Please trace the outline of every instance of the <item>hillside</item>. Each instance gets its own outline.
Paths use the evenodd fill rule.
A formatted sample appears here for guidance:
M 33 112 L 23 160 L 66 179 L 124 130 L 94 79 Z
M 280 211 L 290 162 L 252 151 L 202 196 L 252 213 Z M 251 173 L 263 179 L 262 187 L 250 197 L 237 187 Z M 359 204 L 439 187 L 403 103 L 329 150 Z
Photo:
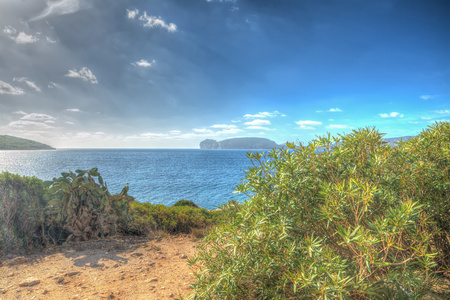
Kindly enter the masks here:
M 252 137 L 248 138 L 237 138 L 227 139 L 219 142 L 215 140 L 211 139 L 204 140 L 200 144 L 200 149 L 267 149 L 278 148 L 282 147 L 275 142 L 271 140 L 264 138 L 259 138 Z
M 53 150 L 55 149 L 45 144 L 37 142 L 32 140 L 15 137 L 6 135 L 0 135 L 0 150 Z

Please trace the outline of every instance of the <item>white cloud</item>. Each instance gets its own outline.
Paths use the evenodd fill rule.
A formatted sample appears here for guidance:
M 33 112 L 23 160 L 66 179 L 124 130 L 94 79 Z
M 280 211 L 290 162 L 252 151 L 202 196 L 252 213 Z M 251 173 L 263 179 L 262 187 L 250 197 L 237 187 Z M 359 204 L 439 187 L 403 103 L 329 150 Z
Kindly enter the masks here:
M 149 67 L 153 66 L 156 62 L 157 61 L 153 60 L 150 62 L 146 61 L 148 60 L 141 59 L 141 60 L 134 63 L 132 63 L 132 64 L 137 66 L 146 68 Z
M 330 121 L 331 122 L 335 120 L 333 119 L 328 119 L 328 121 Z
M 55 44 L 56 42 L 57 41 L 50 38 L 51 37 L 46 36 L 46 38 L 47 42 L 51 44 Z
M 139 14 L 139 10 L 138 9 L 130 10 L 127 9 L 127 17 L 130 19 L 135 19 L 138 14 Z
M 232 129 L 237 127 L 234 125 L 218 124 L 213 125 L 211 126 L 212 128 L 221 129 Z
M 420 99 L 425 100 L 431 100 L 438 97 L 437 95 L 422 95 L 421 94 Z
M 66 109 L 66 111 L 71 112 L 81 112 L 80 109 L 75 108 L 73 109 Z
M 330 107 L 329 112 L 341 112 L 344 111 L 338 108 L 331 108 Z
M 0 94 L 18 95 L 22 95 L 26 93 L 21 89 L 17 87 L 14 87 L 7 83 L 0 80 Z
M 11 114 L 26 115 L 27 115 L 27 113 L 23 111 L 16 111 Z
M 4 33 L 10 37 L 14 36 L 16 34 L 17 30 L 14 28 L 10 26 L 5 26 L 3 30 Z
M 67 71 L 69 72 L 64 76 L 74 78 L 79 78 L 83 80 L 84 81 L 88 81 L 92 83 L 93 84 L 98 84 L 98 82 L 96 76 L 86 67 L 84 67 L 78 71 L 75 69 Z
M 21 120 L 36 121 L 41 121 L 43 122 L 49 120 L 53 120 L 55 119 L 53 116 L 45 114 L 35 113 L 30 113 L 32 114 L 27 114 L 20 118 Z
M 380 117 L 385 118 L 403 118 L 404 116 L 404 115 L 397 112 L 392 112 L 388 114 L 387 113 L 383 113 L 379 114 Z
M 31 21 L 37 21 L 52 15 L 61 15 L 74 13 L 78 11 L 80 7 L 80 5 L 79 0 L 56 0 L 50 1 L 52 0 L 48 1 L 47 2 L 47 7 L 42 13 L 35 17 L 30 20 Z
M 258 119 L 248 122 L 244 123 L 245 125 L 254 126 L 269 125 L 272 123 L 268 120 L 265 120 Z
M 143 15 L 139 16 L 139 20 L 142 21 L 143 27 L 152 28 L 159 27 L 165 29 L 169 32 L 175 32 L 177 31 L 177 27 L 174 23 L 170 23 L 168 24 L 163 20 L 159 17 L 152 16 L 148 16 L 146 11 L 144 11 Z
M 172 135 L 178 135 L 182 134 L 182 131 L 176 130 L 173 130 L 169 131 L 169 134 Z
M 53 82 L 51 82 L 47 85 L 49 86 L 47 87 L 51 89 L 61 87 L 59 85 Z
M 296 124 L 301 125 L 308 125 L 313 126 L 322 125 L 322 122 L 317 121 L 305 120 L 303 121 L 299 121 L 295 122 Z
M 261 126 L 249 126 L 247 127 L 246 128 L 246 129 L 257 130 L 269 130 L 271 129 Z
M 279 116 L 285 117 L 286 115 L 281 113 L 277 111 L 273 111 L 275 112 L 260 112 L 257 114 L 245 114 L 243 117 L 247 119 L 252 118 L 271 118 Z
M 50 129 L 55 128 L 43 122 L 32 121 L 22 120 L 17 120 L 19 121 L 14 121 L 10 123 L 9 124 L 10 127 L 17 129 L 37 130 L 48 129 Z
M 18 77 L 14 78 L 13 77 L 13 81 L 15 81 L 27 84 L 27 86 L 39 92 L 41 92 L 41 89 L 33 82 L 29 80 L 25 77 L 16 78 Z
M 74 125 L 75 123 L 74 122 L 66 121 L 66 123 L 70 125 Z
M 201 134 L 208 133 L 212 133 L 212 131 L 207 129 L 201 128 L 203 129 L 199 129 L 195 128 L 192 130 L 196 133 L 203 133 Z
M 33 43 L 39 40 L 38 38 L 32 35 L 29 35 L 23 32 L 20 32 L 18 36 L 12 39 L 17 43 L 20 44 Z
M 447 115 L 450 114 L 450 110 L 436 110 L 438 111 L 433 111 L 434 113 Z
M 344 129 L 349 127 L 347 125 L 335 124 L 329 124 L 331 125 L 327 126 L 327 128 L 332 129 Z

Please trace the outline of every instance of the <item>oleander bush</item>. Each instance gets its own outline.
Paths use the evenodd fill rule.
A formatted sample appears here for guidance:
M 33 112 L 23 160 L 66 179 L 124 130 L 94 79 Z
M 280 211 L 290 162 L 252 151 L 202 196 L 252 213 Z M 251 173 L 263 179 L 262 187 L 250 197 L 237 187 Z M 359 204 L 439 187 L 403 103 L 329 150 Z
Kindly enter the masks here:
M 19 254 L 40 246 L 42 243 L 41 229 L 43 222 L 42 210 L 47 206 L 46 189 L 42 185 L 42 181 L 35 177 L 20 176 L 3 171 L 0 175 L 0 256 L 8 254 Z
M 415 138 L 392 147 L 382 141 L 382 135 L 374 128 L 363 128 L 344 135 L 319 137 L 306 145 L 288 144 L 289 149 L 271 151 L 265 157 L 263 153 L 248 153 L 254 165 L 248 170 L 242 183 L 236 189 L 251 199 L 234 209 L 227 222 L 219 225 L 206 237 L 197 256 L 191 262 L 199 267 L 194 285 L 194 299 L 371 299 L 411 299 L 420 298 L 428 292 L 435 280 L 434 272 L 448 265 L 448 251 L 449 233 L 448 229 L 449 211 L 449 123 L 442 122 L 435 124 Z

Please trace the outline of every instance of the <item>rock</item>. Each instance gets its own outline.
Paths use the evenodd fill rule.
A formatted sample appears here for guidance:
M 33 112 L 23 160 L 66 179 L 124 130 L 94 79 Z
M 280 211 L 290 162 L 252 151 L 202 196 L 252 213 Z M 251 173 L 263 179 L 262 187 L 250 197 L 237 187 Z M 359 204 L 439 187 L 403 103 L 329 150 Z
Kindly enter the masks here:
M 48 292 L 48 290 L 44 289 L 45 290 L 41 293 L 44 295 L 46 295 Z
M 10 266 L 24 263 L 28 261 L 27 258 L 26 258 L 22 256 L 23 257 L 17 257 L 12 259 L 7 262 L 7 266 L 8 265 Z
M 64 284 L 64 278 L 59 276 L 60 277 L 57 277 L 55 278 L 58 284 Z
M 174 296 L 173 292 L 172 294 L 171 292 L 168 296 L 168 297 L 173 298 Z
M 108 300 L 111 299 L 115 299 L 114 295 L 110 294 L 107 298 Z
M 184 254 L 179 257 L 182 259 L 187 259 L 188 258 L 187 255 Z
M 40 283 L 40 280 L 36 278 L 32 277 L 30 277 L 28 278 L 24 281 L 19 284 L 20 287 L 28 287 L 36 285 Z
M 148 262 L 147 264 L 148 266 L 152 266 L 156 264 L 152 262 Z
M 131 256 L 139 257 L 144 255 L 142 254 L 144 253 L 132 253 Z
M 97 263 L 89 265 L 92 267 L 99 268 L 101 268 L 105 266 L 105 264 L 103 263 Z
M 116 263 L 113 267 L 114 268 L 118 268 L 120 266 Z
M 74 271 L 73 272 L 69 272 L 64 275 L 70 277 L 80 274 L 80 272 Z
M 6 290 L 2 288 L 0 288 L 0 294 L 5 294 L 6 292 Z
M 155 277 L 155 278 L 150 279 L 148 282 L 155 282 L 159 280 Z

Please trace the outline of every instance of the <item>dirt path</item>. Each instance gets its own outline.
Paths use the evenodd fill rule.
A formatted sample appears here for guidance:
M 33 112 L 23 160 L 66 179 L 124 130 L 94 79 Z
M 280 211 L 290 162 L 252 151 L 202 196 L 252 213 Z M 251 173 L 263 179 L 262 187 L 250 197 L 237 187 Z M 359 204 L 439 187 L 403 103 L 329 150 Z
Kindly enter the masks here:
M 42 254 L 33 255 L 5 260 L 0 267 L 0 300 L 7 299 L 158 299 L 176 299 L 191 293 L 189 285 L 193 280 L 193 268 L 188 265 L 187 259 L 193 257 L 198 241 L 188 236 L 158 238 L 150 241 L 146 238 L 137 238 L 123 237 L 79 243 L 53 248 Z

